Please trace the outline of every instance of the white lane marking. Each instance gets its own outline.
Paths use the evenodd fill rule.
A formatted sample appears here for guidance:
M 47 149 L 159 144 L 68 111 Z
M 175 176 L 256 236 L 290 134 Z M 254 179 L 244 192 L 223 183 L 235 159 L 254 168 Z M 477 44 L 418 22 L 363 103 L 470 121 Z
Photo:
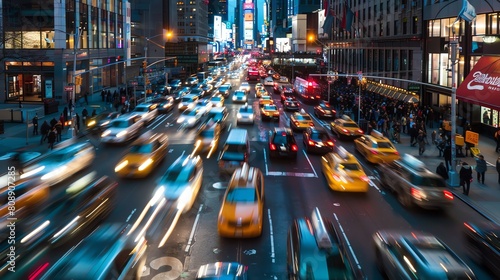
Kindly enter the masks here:
M 130 222 L 129 221 L 134 213 L 136 212 L 136 209 L 134 208 L 129 215 L 126 220 L 126 222 Z
M 265 166 L 266 176 L 267 176 L 269 172 L 268 169 L 267 158 L 266 154 L 266 150 L 264 148 L 263 150 L 264 156 L 264 160 Z
M 307 155 L 307 154 L 303 149 L 302 151 L 304 154 L 307 160 L 313 171 L 316 178 L 318 177 L 316 172 L 310 160 Z
M 228 126 L 227 131 L 229 132 L 231 128 L 232 124 L 230 123 Z
M 274 241 L 273 226 L 272 224 L 271 211 L 272 210 L 268 209 L 268 217 L 270 228 L 270 235 L 271 251 L 271 255 L 272 263 L 275 263 L 275 256 Z
M 153 127 L 150 129 L 154 129 L 160 125 L 169 118 L 172 114 L 171 114 L 167 116 L 162 119 Z
M 200 206 L 194 222 L 190 235 L 185 251 L 186 253 L 189 252 L 196 229 L 199 219 L 201 212 L 203 208 L 203 204 L 200 205 Z
M 294 177 L 298 177 L 313 178 L 317 178 L 318 176 L 314 173 L 307 173 L 289 172 L 273 171 L 269 171 L 269 173 L 266 167 L 266 175 L 269 176 L 273 176 Z
M 161 115 L 156 117 L 146 126 L 146 128 L 150 128 L 156 124 L 160 122 L 161 123 L 165 117 L 165 115 Z
M 353 256 L 355 262 L 359 270 L 361 270 L 361 265 L 360 265 L 358 260 L 349 241 L 337 216 L 335 212 L 334 215 L 334 216 L 338 224 L 342 234 L 344 237 L 351 253 Z

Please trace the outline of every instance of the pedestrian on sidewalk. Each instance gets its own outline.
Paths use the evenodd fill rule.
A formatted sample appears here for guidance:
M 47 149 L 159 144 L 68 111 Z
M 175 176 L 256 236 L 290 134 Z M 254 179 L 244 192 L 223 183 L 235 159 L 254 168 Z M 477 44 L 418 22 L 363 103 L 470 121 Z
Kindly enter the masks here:
M 421 129 L 417 137 L 417 141 L 419 149 L 419 155 L 423 155 L 423 154 L 425 151 L 425 147 L 426 145 L 424 133 Z
M 500 185 L 500 158 L 499 156 L 496 162 L 496 169 L 498 173 L 498 182 Z
M 33 135 L 38 135 L 38 117 L 36 113 L 32 120 L 33 128 Z
M 89 93 L 87 90 L 85 94 L 84 93 L 84 98 L 86 105 L 89 105 L 88 101 L 88 97 Z
M 451 145 L 448 143 L 447 143 L 444 149 L 443 154 L 445 160 L 446 168 L 449 172 L 451 165 Z
M 47 138 L 49 132 L 51 128 L 47 121 L 45 120 L 42 125 L 41 128 L 41 137 L 40 144 L 44 143 L 44 142 Z
M 463 188 L 463 194 L 468 195 L 469 193 L 470 188 L 470 184 L 472 180 L 472 170 L 469 165 L 465 162 L 462 163 L 462 167 L 460 170 L 459 174 L 460 180 L 460 184 Z
M 495 133 L 494 137 L 496 142 L 496 152 L 499 152 L 500 150 L 500 129 L 498 129 Z
M 444 180 L 446 180 L 450 177 L 448 177 L 448 173 L 446 168 L 443 162 L 440 162 L 440 163 L 437 168 L 436 170 L 436 174 L 440 175 Z
M 485 160 L 484 161 L 484 156 L 480 154 L 475 160 L 476 160 L 476 166 L 477 178 L 478 182 L 484 184 L 485 177 L 485 173 L 487 169 L 487 164 Z
M 63 127 L 60 121 L 58 121 L 55 126 L 55 128 L 57 135 L 56 134 L 57 138 L 56 137 L 57 142 L 60 142 L 62 140 L 61 136 Z
M 415 146 L 417 143 L 418 129 L 417 131 L 416 124 L 413 124 L 409 130 L 410 138 L 410 143 L 411 147 Z
M 56 136 L 56 131 L 55 129 L 51 129 L 48 135 L 48 144 L 49 142 L 48 148 L 52 150 L 53 150 L 57 135 Z
M 76 124 L 77 134 L 80 129 L 80 117 L 77 112 L 75 116 L 76 121 L 75 126 Z
M 82 115 L 83 125 L 85 128 L 87 124 L 88 112 L 86 108 L 85 107 L 82 111 Z

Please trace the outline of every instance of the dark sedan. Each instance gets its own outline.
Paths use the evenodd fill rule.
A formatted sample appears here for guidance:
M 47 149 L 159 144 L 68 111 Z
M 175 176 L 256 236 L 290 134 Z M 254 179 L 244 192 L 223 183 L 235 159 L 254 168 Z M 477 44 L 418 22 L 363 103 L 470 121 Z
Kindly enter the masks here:
M 290 97 L 288 97 L 284 100 L 283 105 L 283 107 L 285 111 L 299 111 L 301 107 L 300 106 L 299 102 L 295 99 Z
M 333 152 L 334 146 L 334 142 L 333 138 L 329 135 L 327 131 L 323 129 L 318 129 L 314 127 L 309 127 L 304 131 L 303 136 L 303 141 L 306 152 L 316 152 L 314 153 L 324 154 L 329 152 Z
M 87 129 L 92 133 L 101 133 L 107 129 L 111 121 L 121 115 L 119 112 L 104 112 L 90 118 L 87 123 Z
M 271 158 L 282 157 L 296 159 L 297 157 L 298 147 L 295 138 L 291 129 L 287 128 L 275 128 L 269 132 L 269 154 Z
M 174 108 L 174 104 L 175 102 L 173 97 L 172 96 L 168 96 L 166 97 L 165 97 L 163 102 L 158 105 L 157 109 L 159 114 L 164 114 L 169 112 Z
M 500 225 L 488 222 L 486 223 L 464 223 L 465 227 L 465 233 L 470 256 L 478 263 L 483 265 L 489 269 L 495 275 L 500 275 Z
M 335 112 L 334 108 L 330 107 L 329 103 L 322 101 L 318 104 L 318 105 L 314 107 L 314 113 L 316 117 L 321 118 L 332 118 L 332 119 L 336 118 L 336 110 Z

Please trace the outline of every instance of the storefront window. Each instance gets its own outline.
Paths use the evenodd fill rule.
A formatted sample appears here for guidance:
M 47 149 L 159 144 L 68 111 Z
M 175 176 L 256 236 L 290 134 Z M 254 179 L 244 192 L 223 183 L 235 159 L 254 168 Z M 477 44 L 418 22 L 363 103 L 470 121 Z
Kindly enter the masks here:
M 482 114 L 481 122 L 484 124 L 488 125 L 492 125 L 492 110 L 489 108 L 485 107 L 481 107 L 481 116 Z M 498 117 L 498 112 L 497 114 L 497 119 Z
M 472 30 L 473 34 L 471 35 L 485 35 L 486 33 L 486 15 L 484 14 L 478 14 L 473 22 Z

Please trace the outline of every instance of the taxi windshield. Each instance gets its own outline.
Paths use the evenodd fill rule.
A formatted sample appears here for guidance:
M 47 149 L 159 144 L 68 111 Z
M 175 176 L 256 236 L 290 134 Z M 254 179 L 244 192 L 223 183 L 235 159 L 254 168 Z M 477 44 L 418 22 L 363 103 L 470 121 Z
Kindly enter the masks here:
M 124 121 L 114 121 L 111 125 L 111 127 L 120 128 L 127 128 L 129 126 L 129 122 L 126 120 L 122 120 Z
M 360 170 L 359 165 L 354 163 L 343 163 L 342 166 L 344 170 L 352 171 L 356 171 Z
M 311 135 L 311 139 L 317 141 L 328 141 L 329 139 L 329 135 L 327 133 L 323 132 L 318 132 L 320 133 L 312 133 Z
M 199 133 L 200 136 L 203 137 L 214 137 L 215 131 L 211 129 L 209 130 L 204 130 Z
M 311 117 L 307 115 L 297 115 L 295 116 L 296 120 L 303 121 L 310 121 L 311 119 Z
M 377 144 L 378 148 L 393 149 L 393 145 L 389 142 L 377 142 Z
M 236 203 L 253 203 L 258 200 L 257 199 L 257 195 L 254 188 L 234 188 L 230 190 L 229 190 L 227 194 L 226 200 L 227 202 Z
M 133 145 L 130 150 L 131 153 L 152 153 L 153 151 L 153 144 L 151 143 L 146 143 L 148 144 L 143 144 Z
M 344 127 L 357 128 L 357 124 L 355 123 L 344 123 L 343 125 Z

